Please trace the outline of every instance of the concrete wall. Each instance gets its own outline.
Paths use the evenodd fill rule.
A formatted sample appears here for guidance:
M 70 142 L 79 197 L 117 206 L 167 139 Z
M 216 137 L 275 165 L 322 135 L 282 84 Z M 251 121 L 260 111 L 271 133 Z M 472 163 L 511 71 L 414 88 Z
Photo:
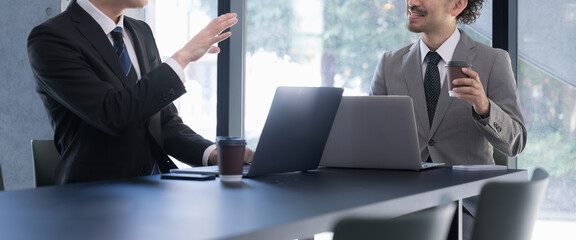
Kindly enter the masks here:
M 35 26 L 59 13 L 61 8 L 61 0 L 0 0 L 0 52 L 1 56 L 0 73 L 0 162 L 6 190 L 29 188 L 34 186 L 33 179 L 32 159 L 30 143 L 31 139 L 51 139 L 53 133 L 41 101 L 34 89 L 34 82 L 27 56 L 26 40 L 31 29 Z

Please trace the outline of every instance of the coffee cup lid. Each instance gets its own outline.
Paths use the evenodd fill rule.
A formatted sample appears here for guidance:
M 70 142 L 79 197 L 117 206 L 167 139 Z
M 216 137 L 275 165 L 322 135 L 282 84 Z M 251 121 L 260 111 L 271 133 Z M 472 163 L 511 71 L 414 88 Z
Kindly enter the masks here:
M 229 145 L 238 146 L 242 146 L 246 145 L 246 143 L 245 139 L 241 137 L 227 136 L 217 136 L 216 140 L 219 145 L 226 145 L 231 146 Z
M 472 64 L 469 63 L 464 61 L 450 61 L 446 63 L 445 67 L 451 67 L 455 66 L 464 67 L 472 67 Z

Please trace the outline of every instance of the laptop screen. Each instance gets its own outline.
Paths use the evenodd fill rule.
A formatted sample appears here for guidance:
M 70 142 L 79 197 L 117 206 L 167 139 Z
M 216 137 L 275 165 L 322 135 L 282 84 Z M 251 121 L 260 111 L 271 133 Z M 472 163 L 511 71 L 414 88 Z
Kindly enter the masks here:
M 418 170 L 422 168 L 415 116 L 411 98 L 407 96 L 347 96 L 343 98 L 325 149 L 320 165 L 330 167 L 370 168 Z
M 254 176 L 275 173 L 310 170 L 318 167 L 322 154 L 342 97 L 343 89 L 330 87 L 278 87 L 265 123 L 248 176 Z

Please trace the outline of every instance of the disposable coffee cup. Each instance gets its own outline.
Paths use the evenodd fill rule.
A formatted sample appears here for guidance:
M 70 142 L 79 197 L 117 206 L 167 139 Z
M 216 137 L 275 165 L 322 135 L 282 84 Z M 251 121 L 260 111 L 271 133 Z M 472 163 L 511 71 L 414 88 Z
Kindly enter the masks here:
M 219 177 L 221 181 L 226 182 L 237 182 L 241 181 L 242 175 L 244 155 L 245 151 L 246 143 L 245 139 L 238 137 L 222 136 L 218 136 L 216 140 L 217 144 L 217 148 L 219 171 Z
M 460 78 L 466 78 L 470 77 L 466 75 L 462 72 L 462 68 L 471 68 L 472 66 L 470 63 L 462 61 L 449 61 L 445 66 L 447 73 L 448 86 L 449 94 L 450 97 L 456 97 L 460 94 L 458 94 L 452 91 L 455 87 L 466 86 L 464 85 L 455 85 L 453 84 L 453 80 Z

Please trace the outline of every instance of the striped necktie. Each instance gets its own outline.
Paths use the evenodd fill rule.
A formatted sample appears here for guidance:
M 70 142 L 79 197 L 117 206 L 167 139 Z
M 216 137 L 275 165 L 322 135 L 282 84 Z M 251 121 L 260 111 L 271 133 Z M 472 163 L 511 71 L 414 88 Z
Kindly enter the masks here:
M 122 30 L 123 31 L 121 27 L 117 27 L 109 34 L 111 34 L 114 42 L 114 49 L 116 52 L 119 58 L 121 64 L 124 70 L 125 75 L 128 76 L 132 67 L 131 61 L 128 53 L 126 50 L 126 46 L 123 40 L 122 34 Z

